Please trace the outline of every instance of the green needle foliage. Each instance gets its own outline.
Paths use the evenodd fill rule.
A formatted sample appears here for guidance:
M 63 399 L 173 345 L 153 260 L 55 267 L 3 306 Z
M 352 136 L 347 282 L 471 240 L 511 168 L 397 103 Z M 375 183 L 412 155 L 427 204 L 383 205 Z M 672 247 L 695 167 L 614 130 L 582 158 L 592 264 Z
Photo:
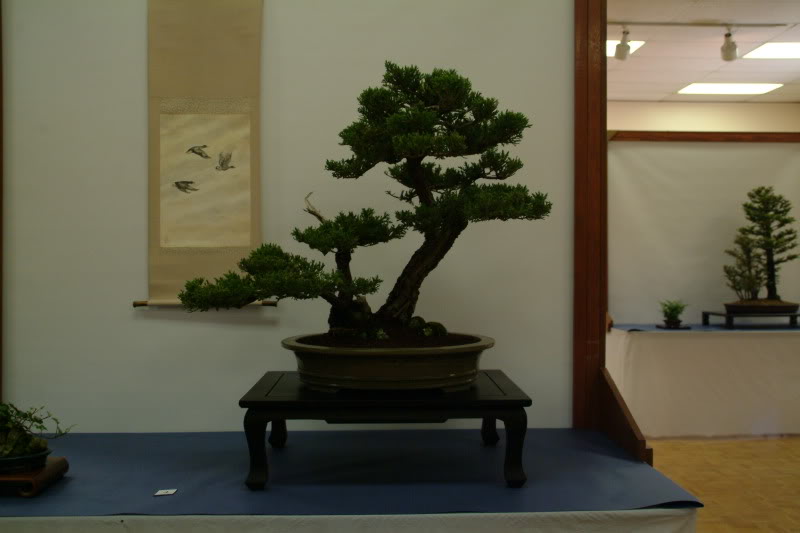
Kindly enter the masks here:
M 402 328 L 424 331 L 426 335 L 444 333 L 443 325 L 412 320 L 422 282 L 441 260 L 469 223 L 493 220 L 538 220 L 549 215 L 552 206 L 544 193 L 529 191 L 525 186 L 500 184 L 523 168 L 520 160 L 499 147 L 518 144 L 530 123 L 522 113 L 498 110 L 498 101 L 473 90 L 471 82 L 453 70 L 437 69 L 425 74 L 414 66 L 400 66 L 388 61 L 381 86 L 365 89 L 358 98 L 358 118 L 340 132 L 341 144 L 350 148 L 351 155 L 344 159 L 326 161 L 325 168 L 337 179 L 358 179 L 380 164 L 386 164 L 385 173 L 402 191 L 387 193 L 409 205 L 393 217 L 364 207 L 359 213 L 347 212 L 328 220 L 309 203 L 307 210 L 320 224 L 291 232 L 294 239 L 325 255 L 333 253 L 337 267 L 327 271 L 323 264 L 284 252 L 275 244 L 265 244 L 239 263 L 242 274 L 231 272 L 211 282 L 201 279 L 190 280 L 179 297 L 188 310 L 239 307 L 261 298 L 322 298 L 332 305 L 328 325 L 340 335 L 342 330 L 353 330 L 359 334 L 391 331 Z M 354 278 L 349 270 L 352 257 L 359 247 L 373 246 L 403 237 L 409 229 L 423 234 L 423 242 L 407 262 L 383 306 L 373 313 L 364 297 L 378 290 L 379 278 Z M 461 158 L 460 166 L 443 166 L 438 162 L 447 158 Z
M 779 266 L 798 257 L 797 253 L 790 253 L 797 245 L 797 230 L 790 226 L 796 221 L 790 216 L 791 204 L 785 197 L 775 193 L 773 187 L 758 187 L 748 192 L 748 201 L 743 204 L 745 215 L 750 224 L 740 228 L 735 242 L 738 249 L 725 251 L 736 259 L 736 265 L 724 267 L 730 285 L 743 300 L 742 294 L 748 295 L 750 299 L 756 299 L 758 294 L 755 283 L 759 282 L 767 288 L 767 300 L 780 300 L 777 290 Z

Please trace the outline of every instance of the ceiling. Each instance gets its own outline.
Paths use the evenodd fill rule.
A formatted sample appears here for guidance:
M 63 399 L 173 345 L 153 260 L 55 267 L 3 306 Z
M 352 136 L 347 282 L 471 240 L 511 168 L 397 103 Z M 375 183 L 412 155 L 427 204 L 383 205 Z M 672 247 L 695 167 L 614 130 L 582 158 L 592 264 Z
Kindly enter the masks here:
M 733 39 L 737 42 L 740 59 L 730 62 L 722 61 L 720 53 L 725 27 L 628 26 L 630 40 L 643 40 L 647 43 L 623 62 L 610 57 L 607 62 L 608 100 L 620 101 L 800 103 L 800 59 L 741 59 L 743 55 L 767 42 L 800 41 L 800 0 L 607 0 L 608 21 L 645 22 L 716 23 L 733 25 Z M 783 83 L 783 87 L 763 95 L 681 95 L 676 92 L 692 82 Z M 608 24 L 608 39 L 620 39 L 623 26 Z M 765 28 L 736 28 L 736 24 L 785 24 L 785 26 Z

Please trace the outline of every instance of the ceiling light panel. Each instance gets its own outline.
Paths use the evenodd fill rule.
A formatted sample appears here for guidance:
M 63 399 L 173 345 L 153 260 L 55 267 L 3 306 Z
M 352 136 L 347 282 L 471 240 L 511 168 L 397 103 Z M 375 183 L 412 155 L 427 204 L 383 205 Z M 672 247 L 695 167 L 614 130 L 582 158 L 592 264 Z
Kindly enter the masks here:
M 718 95 L 748 95 L 764 94 L 783 86 L 782 84 L 772 83 L 693 83 L 678 91 L 681 94 L 695 94 Z
M 774 42 L 767 43 L 759 47 L 743 56 L 746 59 L 800 59 L 800 42 Z

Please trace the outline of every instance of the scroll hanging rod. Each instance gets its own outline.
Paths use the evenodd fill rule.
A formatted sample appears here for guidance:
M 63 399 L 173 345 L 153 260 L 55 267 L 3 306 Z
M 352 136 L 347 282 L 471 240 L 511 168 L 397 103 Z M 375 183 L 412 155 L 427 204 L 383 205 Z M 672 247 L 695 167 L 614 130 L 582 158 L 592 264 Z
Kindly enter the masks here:
M 636 26 L 694 27 L 749 28 L 762 28 L 785 27 L 797 24 L 798 23 L 733 23 L 711 22 L 662 22 L 632 21 L 607 21 L 607 25 Z
M 176 299 L 175 300 L 159 299 L 153 299 L 149 300 L 137 300 L 133 301 L 133 308 L 142 307 L 178 307 L 182 305 L 180 301 Z M 267 300 L 261 300 L 247 305 L 246 307 L 262 307 L 264 306 L 277 307 L 277 301 Z

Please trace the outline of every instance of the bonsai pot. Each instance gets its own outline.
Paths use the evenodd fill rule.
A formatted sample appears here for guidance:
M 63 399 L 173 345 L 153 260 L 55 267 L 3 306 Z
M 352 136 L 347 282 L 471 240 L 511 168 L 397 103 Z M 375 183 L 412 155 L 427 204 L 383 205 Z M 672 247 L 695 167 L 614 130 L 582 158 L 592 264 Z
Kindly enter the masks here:
M 305 384 L 316 389 L 331 391 L 342 389 L 383 390 L 440 389 L 452 390 L 469 387 L 477 377 L 479 359 L 482 352 L 494 345 L 494 339 L 478 335 L 463 335 L 465 342 L 456 345 L 429 347 L 335 347 L 312 344 L 308 341 L 318 335 L 311 334 L 287 338 L 281 342 L 283 346 L 296 354 L 299 378 Z
M 48 449 L 32 455 L 6 457 L 0 458 L 0 474 L 4 474 L 26 472 L 36 470 L 45 466 L 47 457 L 52 451 Z
M 678 319 L 666 320 L 665 318 L 664 323 L 665 330 L 666 329 L 681 329 L 682 320 Z
M 783 314 L 796 313 L 800 304 L 778 300 L 745 300 L 725 304 L 726 313 L 731 314 Z

